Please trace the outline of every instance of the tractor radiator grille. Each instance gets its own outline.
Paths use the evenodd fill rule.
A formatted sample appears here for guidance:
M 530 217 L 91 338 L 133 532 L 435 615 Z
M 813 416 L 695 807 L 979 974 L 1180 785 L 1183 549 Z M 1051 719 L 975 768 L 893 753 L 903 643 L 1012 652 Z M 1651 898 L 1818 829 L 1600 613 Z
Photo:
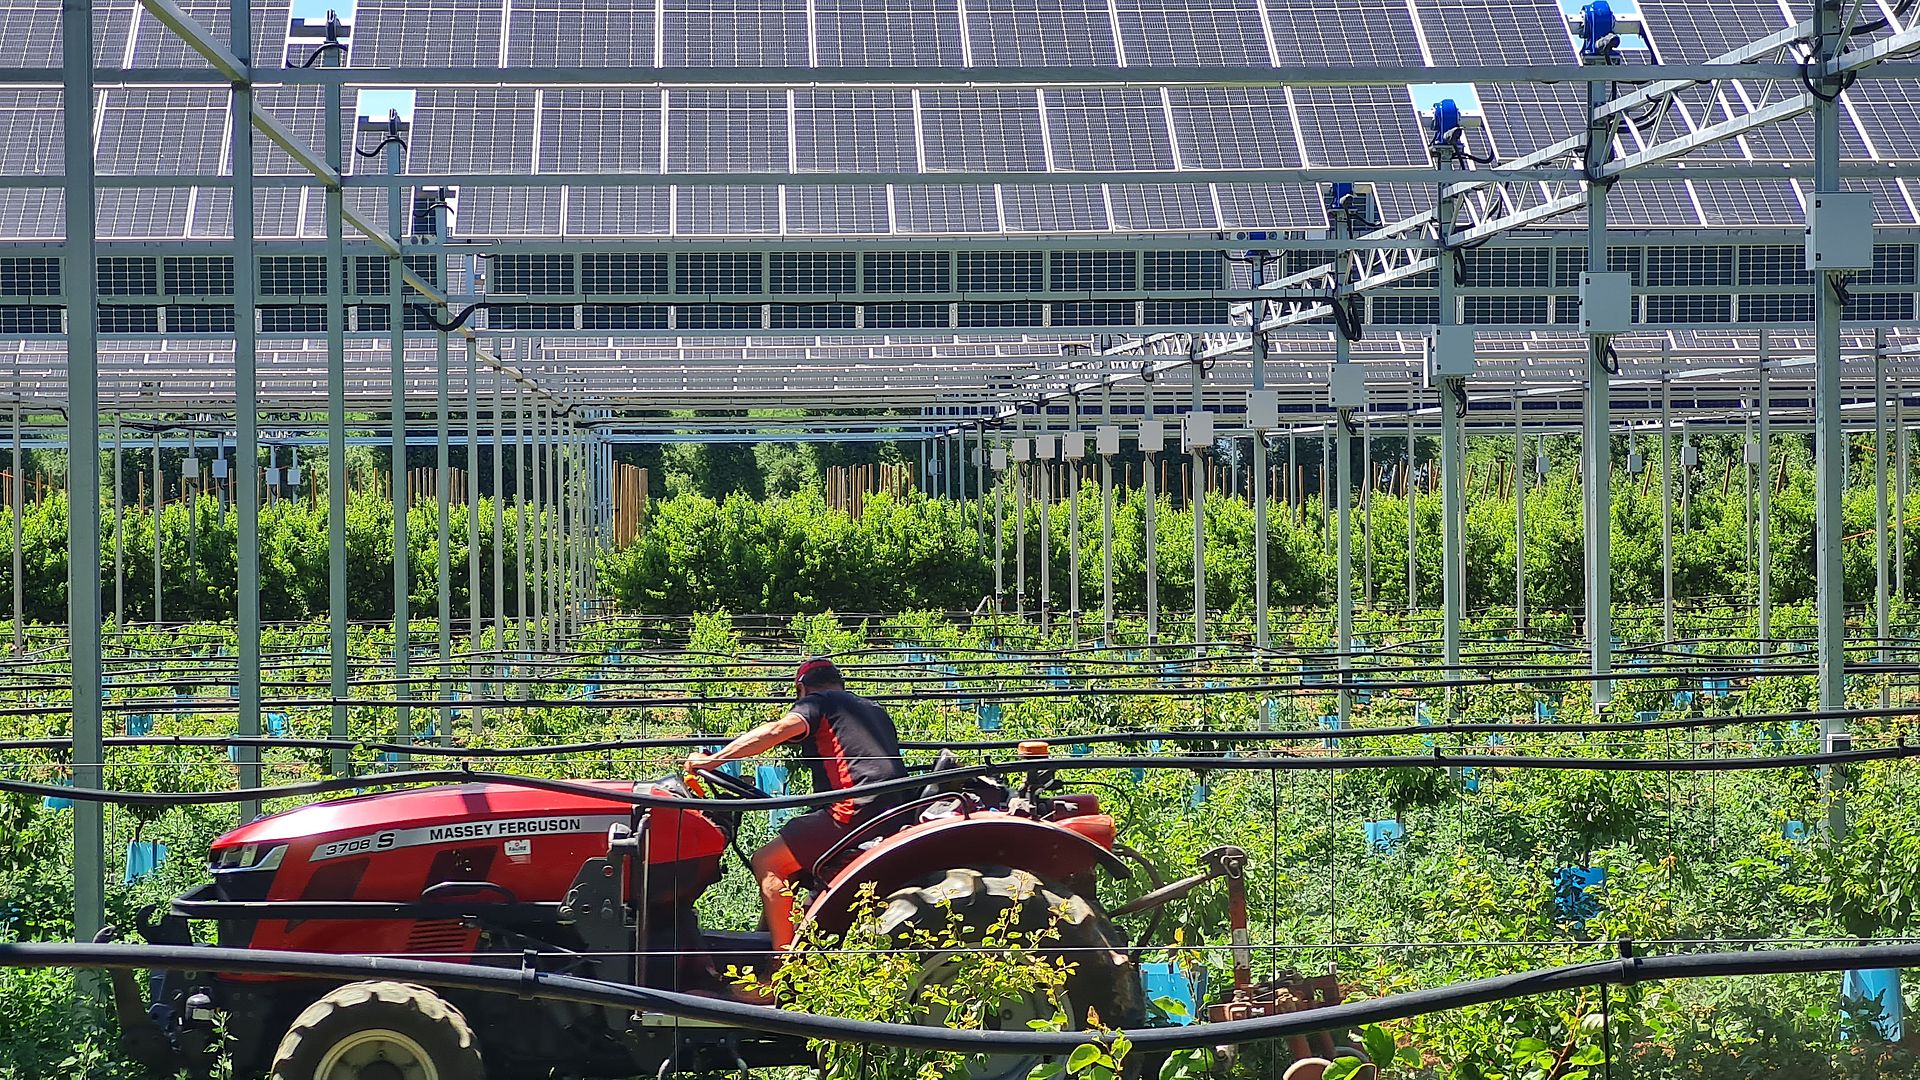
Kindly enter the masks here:
M 411 932 L 407 941 L 405 951 L 409 953 L 455 953 L 471 951 L 474 931 L 457 920 L 434 920 L 419 922 Z

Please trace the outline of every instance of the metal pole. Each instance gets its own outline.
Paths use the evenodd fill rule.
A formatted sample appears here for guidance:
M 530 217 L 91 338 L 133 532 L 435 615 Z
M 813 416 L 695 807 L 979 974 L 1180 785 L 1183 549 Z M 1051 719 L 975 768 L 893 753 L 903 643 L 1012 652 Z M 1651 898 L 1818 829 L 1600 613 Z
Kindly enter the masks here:
M 515 637 L 513 653 L 521 661 L 515 666 L 522 669 L 527 658 L 531 625 L 529 607 L 528 519 L 526 491 L 528 473 L 527 440 L 531 404 L 526 396 L 516 392 L 515 453 L 514 480 L 516 557 L 514 571 L 517 592 Z M 513 688 L 518 696 L 525 696 L 526 686 L 516 681 Z
M 1888 486 L 1887 481 L 1889 449 L 1884 381 L 1886 334 L 1884 328 L 1875 330 L 1874 459 L 1875 487 L 1875 619 L 1877 644 L 1876 659 L 1881 665 L 1888 662 L 1887 644 L 1891 636 L 1890 577 L 1888 542 Z M 1880 688 L 1880 705 L 1884 709 L 1890 705 L 1890 687 L 1883 679 Z
M 1821 723 L 1824 744 L 1830 746 L 1847 735 L 1847 723 L 1838 713 L 1845 701 L 1845 626 L 1843 540 L 1843 502 L 1847 446 L 1842 413 L 1841 321 L 1845 312 L 1838 292 L 1845 275 L 1824 271 L 1815 274 L 1816 305 L 1815 428 L 1816 483 L 1814 525 L 1816 536 L 1816 596 L 1819 708 L 1831 712 Z M 1840 192 L 1840 132 L 1837 100 L 1845 84 L 1836 79 L 1821 79 L 1822 91 L 1813 95 L 1815 196 Z M 1812 10 L 1818 63 L 1828 62 L 1839 52 L 1843 30 L 1835 7 L 1817 3 Z M 1846 830 L 1844 775 L 1838 770 L 1828 770 L 1829 827 L 1836 837 Z
M 1514 602 L 1516 630 L 1524 630 L 1527 624 L 1526 563 L 1527 546 L 1525 512 L 1528 487 L 1526 477 L 1527 470 L 1526 439 L 1524 425 L 1523 399 L 1516 393 L 1514 400 L 1514 541 L 1515 549 L 1514 568 L 1515 582 Z
M 1143 456 L 1144 536 L 1146 574 L 1145 603 L 1147 638 L 1149 645 L 1158 643 L 1157 519 L 1157 506 L 1158 498 L 1156 469 L 1160 447 L 1144 451 Z M 1143 373 L 1144 419 L 1155 420 L 1153 395 L 1154 385 L 1149 373 Z
M 1079 399 L 1077 394 L 1071 398 L 1071 429 L 1067 437 L 1075 440 L 1078 455 L 1067 459 L 1069 490 L 1068 496 L 1070 553 L 1069 564 L 1069 599 L 1070 641 L 1073 647 L 1079 647 L 1081 626 L 1081 549 L 1079 505 L 1081 480 L 1080 463 L 1084 454 L 1084 435 L 1081 429 Z
M 1354 600 L 1352 582 L 1352 460 L 1351 407 L 1342 408 L 1336 403 L 1334 424 L 1338 427 L 1336 455 L 1336 646 L 1343 672 L 1341 683 L 1351 682 L 1354 645 Z M 1347 726 L 1351 716 L 1353 698 L 1352 691 L 1343 687 L 1337 695 L 1337 710 L 1342 727 Z M 1336 365 L 1350 363 L 1350 343 L 1345 334 L 1335 330 Z
M 1027 562 L 1026 558 L 1027 510 L 1027 482 L 1031 475 L 1034 442 L 1026 435 L 1023 410 L 1016 432 L 1018 439 L 1025 444 L 1021 452 L 1029 459 L 1024 462 L 1016 460 L 1014 467 L 1015 491 L 1016 614 L 1024 620 L 1027 607 L 1026 596 Z
M 1252 505 L 1254 521 L 1254 589 L 1255 645 L 1263 651 L 1271 645 L 1269 605 L 1270 589 L 1267 454 L 1264 432 L 1256 430 L 1253 435 L 1252 468 L 1255 481 L 1252 485 Z M 1265 389 L 1268 345 L 1265 334 L 1259 329 L 1265 319 L 1267 304 L 1256 299 L 1251 308 L 1252 389 L 1257 392 Z M 1256 290 L 1262 285 L 1266 252 L 1255 251 L 1250 261 L 1251 283 Z
M 1417 387 L 1409 383 L 1406 422 L 1404 493 L 1406 502 L 1407 526 L 1407 607 L 1409 617 L 1417 612 L 1418 579 L 1416 493 L 1414 480 L 1415 448 L 1415 414 L 1417 410 Z
M 493 397 L 491 450 L 492 532 L 492 608 L 495 639 L 493 648 L 495 680 L 504 680 L 506 674 L 507 630 L 505 595 L 505 504 L 503 434 L 505 423 L 505 376 L 496 371 L 493 375 Z M 495 696 L 505 697 L 503 690 Z
M 1894 393 L 1893 422 L 1895 449 L 1894 516 L 1894 590 L 1903 602 L 1906 598 L 1905 578 L 1906 546 L 1905 513 L 1909 484 L 1910 442 L 1904 422 L 1904 382 L 1896 374 L 1892 387 Z
M 435 697 L 445 700 L 451 699 L 452 619 L 451 568 L 451 477 L 450 436 L 451 408 L 449 386 L 449 334 L 443 330 L 435 330 L 436 386 L 436 493 L 437 513 L 436 558 L 438 649 L 439 664 L 436 673 Z M 435 244 L 444 247 L 448 224 L 447 207 L 443 198 L 436 197 L 433 211 L 435 224 Z M 440 709 L 438 733 L 441 742 L 450 744 L 452 740 L 453 709 L 444 705 Z M 450 260 L 442 255 L 440 262 L 442 284 L 451 283 Z M 443 305 L 437 317 L 442 323 L 451 322 L 451 312 Z
M 1197 654 L 1203 651 L 1207 640 L 1206 623 L 1205 534 L 1205 504 L 1207 491 L 1204 450 L 1196 444 L 1191 451 L 1192 480 L 1189 487 L 1193 526 L 1193 615 L 1194 619 L 1193 640 Z M 1203 410 L 1202 393 L 1203 368 L 1197 357 L 1191 365 L 1193 410 L 1196 414 Z
M 1755 532 L 1757 547 L 1757 628 L 1763 652 L 1771 640 L 1771 555 L 1770 528 L 1771 450 L 1768 336 L 1763 330 L 1760 337 L 1760 364 L 1758 374 L 1758 408 L 1756 412 L 1756 427 L 1759 453 L 1756 465 L 1758 482 L 1753 487 L 1756 511 Z
M 15 385 L 15 401 L 11 410 L 12 445 L 10 494 L 12 539 L 12 615 L 13 647 L 16 655 L 24 655 L 26 648 L 24 609 L 23 525 L 24 520 L 25 466 L 22 442 L 22 419 L 24 411 L 24 391 L 16 370 Z M 156 512 L 155 575 L 156 601 L 156 622 L 158 622 L 160 577 L 159 572 L 158 514 Z M 156 438 L 155 458 L 157 490 L 159 452 Z
M 1112 647 L 1115 625 L 1115 598 L 1112 555 L 1114 532 L 1113 518 L 1114 508 L 1113 467 L 1112 454 L 1103 452 L 1101 472 L 1102 496 L 1102 566 L 1103 602 L 1102 641 L 1108 647 Z M 1111 377 L 1103 386 L 1102 415 L 1102 427 L 1115 431 L 1111 399 Z
M 1661 494 L 1663 643 L 1672 643 L 1675 639 L 1672 527 L 1672 499 L 1674 472 L 1673 445 L 1671 430 L 1671 382 L 1668 370 L 1663 366 L 1661 377 Z
M 259 457 L 257 355 L 254 158 L 253 149 L 253 92 L 251 85 L 235 84 L 231 89 L 230 130 L 234 247 L 234 351 L 237 431 L 233 471 L 236 517 L 237 607 L 236 646 L 238 712 L 237 732 L 243 739 L 258 738 L 261 728 L 259 527 Z M 230 48 L 242 63 L 252 68 L 250 0 L 232 0 L 230 7 Z M 260 749 L 257 743 L 243 743 L 238 749 L 238 781 L 244 789 L 260 784 Z M 243 822 L 259 816 L 258 800 L 240 802 L 238 815 Z
M 81 788 L 101 788 L 103 749 L 100 691 L 99 485 L 99 396 L 98 392 L 95 167 L 94 159 L 93 16 L 91 0 L 62 0 L 65 229 L 63 287 L 67 302 L 67 434 L 69 453 L 68 600 L 70 632 L 73 784 Z M 104 832 L 103 803 L 77 799 L 74 812 L 74 892 L 76 940 L 90 941 L 104 925 Z M 81 988 L 89 993 L 96 983 L 89 979 Z
M 160 429 L 155 427 L 151 461 L 154 489 L 152 527 L 153 531 L 152 546 L 154 602 L 153 621 L 156 626 L 163 621 L 162 605 L 164 576 L 162 571 L 163 553 L 162 515 L 163 491 L 162 453 L 160 443 Z M 20 581 L 19 564 L 21 545 L 16 531 L 14 550 L 16 591 Z M 18 409 L 15 411 L 15 460 L 19 459 Z M 19 470 L 16 466 L 16 498 L 21 494 Z M 17 530 L 20 518 L 16 511 L 15 520 Z
M 330 689 L 330 734 L 334 740 L 345 740 L 350 732 L 346 700 L 349 692 L 349 625 L 346 529 L 348 482 L 344 342 L 346 321 L 343 193 L 339 187 L 328 187 L 324 192 L 327 299 L 327 415 Z M 344 141 L 353 134 L 343 131 L 342 87 L 331 83 L 324 88 L 327 163 L 337 174 L 343 172 Z M 343 746 L 329 750 L 331 772 L 343 776 L 351 766 L 348 752 Z M 325 48 L 321 63 L 328 67 L 340 66 L 341 48 Z M 328 43 L 338 45 L 334 21 L 329 19 Z M 156 620 L 159 578 L 156 573 Z
M 408 511 L 410 502 L 407 490 L 406 314 L 402 256 L 395 254 L 388 258 L 389 287 L 391 427 L 390 471 L 393 536 L 393 659 L 396 699 L 402 703 L 395 709 L 395 740 L 407 744 L 412 740 L 410 709 L 404 702 L 411 696 L 409 643 L 410 619 Z M 397 237 L 404 236 L 409 218 L 403 199 L 404 189 L 396 185 L 389 193 L 389 221 Z M 387 163 L 390 174 L 398 176 L 403 170 L 398 140 L 387 144 Z M 400 761 L 410 760 L 410 754 L 401 754 Z M 390 114 L 397 131 L 397 114 Z
M 1447 679 L 1460 676 L 1461 643 L 1466 591 L 1464 544 L 1464 468 L 1463 424 L 1468 405 L 1465 377 L 1454 376 L 1440 379 L 1439 401 L 1441 428 L 1440 480 L 1441 484 L 1443 648 Z M 1437 235 L 1441 241 L 1437 279 L 1439 331 L 1459 322 L 1457 291 L 1456 256 L 1445 248 L 1446 239 L 1453 226 L 1456 204 L 1443 183 L 1437 191 Z M 1444 145 L 1435 146 L 1434 162 L 1444 169 L 1454 164 L 1453 153 Z M 1450 710 L 1458 706 L 1458 694 L 1450 690 L 1448 697 Z
M 1597 714 L 1609 707 L 1612 685 L 1605 677 L 1611 670 L 1611 586 L 1610 563 L 1611 499 L 1610 371 L 1608 357 L 1611 342 L 1606 334 L 1588 335 L 1588 386 L 1584 403 L 1582 448 L 1585 507 L 1586 606 L 1591 670 L 1596 677 L 1591 688 L 1593 707 Z M 1587 250 L 1589 271 L 1606 272 L 1608 267 L 1605 201 L 1606 185 L 1594 184 L 1587 188 Z M 1596 171 L 1606 158 L 1614 135 L 1612 122 L 1590 118 L 1588 164 Z M 1605 105 L 1610 88 L 1598 82 L 1589 87 L 1589 118 Z
M 1004 500 L 1006 480 L 1004 471 L 996 477 L 993 488 L 994 591 L 993 596 L 993 607 L 996 614 L 1004 610 L 1005 575 L 1004 512 Z
M 1042 635 L 1049 634 L 1053 605 L 1051 590 L 1051 516 L 1053 495 L 1052 484 L 1056 453 L 1049 453 L 1043 458 L 1038 451 L 1044 440 L 1051 437 L 1050 420 L 1043 405 L 1040 417 L 1042 440 L 1036 440 L 1035 460 L 1038 473 L 1039 510 L 1039 605 L 1040 627 Z
M 1361 443 L 1364 480 L 1361 490 L 1362 496 L 1363 580 L 1362 603 L 1371 609 L 1374 601 L 1373 556 L 1371 527 L 1373 495 L 1377 480 L 1377 474 L 1372 455 L 1371 414 L 1370 410 L 1363 414 Z
M 482 578 L 480 548 L 479 515 L 480 511 L 478 389 L 478 344 L 476 339 L 468 338 L 466 344 L 466 480 L 468 565 L 469 669 L 469 697 L 472 702 L 471 729 L 477 737 L 485 724 L 478 701 L 483 695 L 483 681 L 481 660 L 483 628 Z
M 123 490 L 123 443 L 121 410 L 117 406 L 112 419 L 113 436 L 112 469 L 113 482 L 114 546 L 114 621 L 116 633 L 124 638 L 126 625 L 125 612 L 124 567 L 123 563 L 125 522 Z M 156 437 L 154 444 L 156 454 L 159 441 Z
M 547 619 L 549 612 L 546 573 L 548 566 L 546 547 L 547 474 L 544 451 L 548 430 L 545 402 L 537 400 L 533 403 L 529 450 L 531 470 L 531 508 L 529 525 L 530 569 L 533 620 L 531 624 L 532 640 L 528 649 L 544 651 L 549 648 L 547 638 Z

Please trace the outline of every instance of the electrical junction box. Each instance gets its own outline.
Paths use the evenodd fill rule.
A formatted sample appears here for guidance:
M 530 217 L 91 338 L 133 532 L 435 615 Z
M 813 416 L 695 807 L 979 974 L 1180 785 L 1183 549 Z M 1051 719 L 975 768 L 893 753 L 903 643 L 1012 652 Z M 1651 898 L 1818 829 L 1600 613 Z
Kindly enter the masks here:
M 1079 431 L 1065 432 L 1060 436 L 1062 457 L 1067 460 L 1071 461 L 1083 459 L 1086 455 L 1086 437 L 1084 433 Z
M 1806 269 L 1816 271 L 1849 271 L 1873 269 L 1874 211 L 1872 194 L 1864 192 L 1816 192 L 1808 203 L 1806 233 Z
M 281 471 L 279 467 L 270 467 L 265 470 L 265 483 L 269 486 L 276 487 L 280 485 L 281 481 Z
M 1058 459 L 1058 440 L 1056 436 L 1048 435 L 1041 435 L 1034 438 L 1034 460 L 1051 461 Z
M 1167 441 L 1167 427 L 1165 421 L 1149 419 L 1140 421 L 1137 436 L 1137 445 L 1142 453 L 1158 453 L 1164 451 Z
M 1591 334 L 1615 334 L 1629 332 L 1632 328 L 1633 300 L 1631 275 L 1624 272 L 1600 272 L 1584 271 L 1580 277 L 1581 331 Z
M 180 475 L 183 480 L 197 477 L 200 471 L 200 462 L 198 458 L 189 456 L 182 459 L 180 465 Z
M 1444 379 L 1465 378 L 1475 374 L 1475 335 L 1473 326 L 1441 325 L 1435 327 L 1428 352 L 1427 375 L 1428 384 L 1433 385 Z
M 1630 474 L 1635 475 L 1642 474 L 1646 469 L 1646 459 L 1637 449 L 1629 452 L 1627 460 L 1627 469 Z
M 1013 461 L 1017 463 L 1031 461 L 1033 456 L 1033 448 L 1031 440 L 1024 438 L 1012 440 L 1011 447 L 1011 456 Z
M 1749 465 L 1758 465 L 1763 463 L 1764 457 L 1760 441 L 1756 440 L 1747 440 L 1744 444 L 1744 462 Z
M 1214 418 L 1212 413 L 1197 410 L 1184 414 L 1182 422 L 1182 449 L 1190 452 L 1210 450 L 1214 442 Z
M 1121 428 L 1116 425 L 1102 425 L 1095 430 L 1095 438 L 1096 452 L 1103 457 L 1120 453 L 1121 437 Z
M 228 461 L 222 456 L 214 459 L 212 463 L 212 477 L 217 480 L 224 479 L 228 476 Z
M 1699 459 L 1698 448 L 1688 443 L 1681 448 L 1681 463 L 1683 467 L 1688 468 L 1698 467 Z
M 1535 464 L 1535 469 L 1537 476 L 1544 478 L 1550 473 L 1550 462 L 1548 456 L 1544 454 L 1541 454 L 1536 457 Z
M 1279 395 L 1277 391 L 1261 389 L 1249 391 L 1246 406 L 1247 425 L 1251 429 L 1258 432 L 1266 432 L 1278 429 L 1280 425 L 1280 412 Z
M 990 462 L 991 468 L 997 471 L 1003 471 L 1008 467 L 1009 453 L 1008 448 L 1001 446 L 997 446 L 991 449 Z
M 299 486 L 302 482 L 302 471 L 298 465 L 287 466 L 285 478 L 287 486 Z
M 1367 404 L 1367 394 L 1364 370 L 1351 363 L 1336 363 L 1330 369 L 1329 386 L 1331 402 L 1336 409 L 1364 409 Z

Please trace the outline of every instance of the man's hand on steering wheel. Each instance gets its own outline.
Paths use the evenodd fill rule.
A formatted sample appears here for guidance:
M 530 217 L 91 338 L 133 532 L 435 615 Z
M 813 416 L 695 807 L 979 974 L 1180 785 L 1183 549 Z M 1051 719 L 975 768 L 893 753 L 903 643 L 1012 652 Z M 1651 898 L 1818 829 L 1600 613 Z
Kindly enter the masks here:
M 774 797 L 753 783 L 720 770 L 721 760 L 712 755 L 696 752 L 689 755 L 686 767 L 687 772 L 694 775 L 705 784 L 718 791 L 722 791 L 736 798 L 755 799 L 768 799 Z

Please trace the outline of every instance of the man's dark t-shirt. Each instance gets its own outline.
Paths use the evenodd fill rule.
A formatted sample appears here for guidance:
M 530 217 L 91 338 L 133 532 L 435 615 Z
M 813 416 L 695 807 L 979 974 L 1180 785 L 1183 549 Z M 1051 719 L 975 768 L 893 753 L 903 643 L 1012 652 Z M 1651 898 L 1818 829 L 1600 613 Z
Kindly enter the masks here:
M 908 775 L 900 754 L 895 726 L 885 708 L 844 690 L 821 690 L 801 698 L 790 711 L 807 722 L 809 731 L 797 741 L 802 756 L 811 772 L 815 791 L 839 790 L 866 783 L 899 778 Z M 852 823 L 875 799 L 870 796 L 832 803 L 831 815 L 843 825 Z

